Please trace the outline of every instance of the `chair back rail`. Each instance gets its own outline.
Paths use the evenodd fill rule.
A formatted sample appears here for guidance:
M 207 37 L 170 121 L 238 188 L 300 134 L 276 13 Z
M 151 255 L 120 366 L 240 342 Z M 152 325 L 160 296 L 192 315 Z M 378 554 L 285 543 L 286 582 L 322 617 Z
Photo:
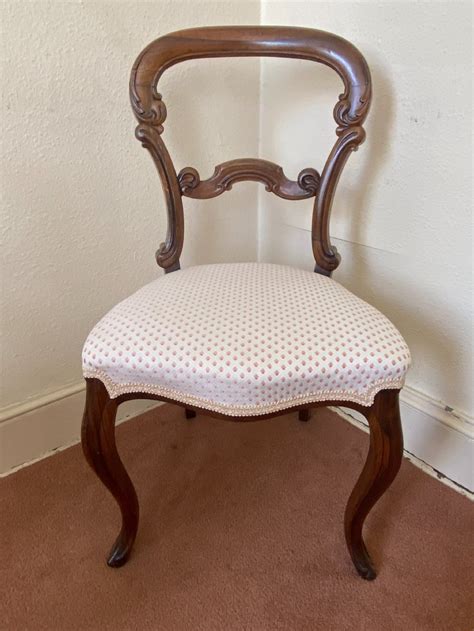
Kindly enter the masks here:
M 216 196 L 231 188 L 235 182 L 250 180 L 264 183 L 267 190 L 289 200 L 315 197 L 312 222 L 312 241 L 316 272 L 329 276 L 341 261 L 336 249 L 330 242 L 329 224 L 331 207 L 337 182 L 348 157 L 363 142 L 365 134 L 362 126 L 370 106 L 371 94 L 370 72 L 363 56 L 349 41 L 330 33 L 307 28 L 267 26 L 227 26 L 186 29 L 166 35 L 154 41 L 141 52 L 132 69 L 130 80 L 130 96 L 133 110 L 138 121 L 136 136 L 151 153 L 161 179 L 167 205 L 168 227 L 166 239 L 156 253 L 157 263 L 168 272 L 178 269 L 184 238 L 183 196 L 203 199 Z M 344 84 L 344 92 L 340 95 L 333 112 L 337 127 L 337 138 L 321 173 L 312 168 L 303 169 L 295 181 L 288 179 L 280 166 L 262 159 L 243 158 L 219 164 L 210 178 L 202 181 L 196 169 L 188 166 L 177 173 L 166 146 L 161 137 L 166 116 L 166 107 L 156 87 L 164 71 L 174 65 L 192 59 L 218 57 L 246 57 L 250 56 L 281 57 L 311 60 L 328 66 L 337 72 Z

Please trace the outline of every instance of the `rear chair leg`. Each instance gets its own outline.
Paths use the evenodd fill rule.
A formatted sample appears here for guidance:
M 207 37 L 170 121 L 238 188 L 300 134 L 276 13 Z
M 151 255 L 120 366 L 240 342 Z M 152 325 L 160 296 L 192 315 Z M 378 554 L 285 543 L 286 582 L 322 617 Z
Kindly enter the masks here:
M 371 509 L 392 483 L 398 472 L 401 464 L 403 452 L 403 438 L 400 417 L 398 396 L 400 390 L 384 390 L 377 394 L 373 404 L 366 413 L 370 428 L 370 442 L 368 454 L 364 467 L 348 501 L 345 513 L 345 535 L 348 548 L 354 564 L 359 574 L 366 580 L 372 580 L 377 576 L 362 537 L 362 528 L 365 520 Z
M 308 407 L 307 409 L 302 409 L 298 411 L 298 417 L 301 422 L 308 422 L 310 419 L 311 415 L 311 411 Z
M 110 398 L 103 383 L 97 379 L 86 379 L 86 402 L 82 425 L 81 435 L 83 452 L 90 466 L 116 499 L 122 515 L 122 525 L 121 530 L 109 554 L 107 562 L 110 567 L 119 567 L 127 561 L 137 533 L 139 514 L 139 508 L 137 496 L 133 485 L 118 454 L 115 439 L 115 420 L 117 408 L 116 400 Z

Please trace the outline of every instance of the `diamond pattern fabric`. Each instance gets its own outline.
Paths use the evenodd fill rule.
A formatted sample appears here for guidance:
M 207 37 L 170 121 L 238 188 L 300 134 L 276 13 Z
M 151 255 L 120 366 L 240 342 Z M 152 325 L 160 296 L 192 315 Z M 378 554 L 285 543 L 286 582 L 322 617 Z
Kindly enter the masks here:
M 330 278 L 293 267 L 259 263 L 240 263 L 197 266 L 167 274 L 145 286 L 110 310 L 92 330 L 86 341 L 83 352 L 83 376 L 102 380 L 112 398 L 127 393 L 149 393 L 231 416 L 259 415 L 279 411 L 298 405 L 321 401 L 351 401 L 366 406 L 372 404 L 375 394 L 382 389 L 402 387 L 410 361 L 409 350 L 400 333 L 384 315 Z

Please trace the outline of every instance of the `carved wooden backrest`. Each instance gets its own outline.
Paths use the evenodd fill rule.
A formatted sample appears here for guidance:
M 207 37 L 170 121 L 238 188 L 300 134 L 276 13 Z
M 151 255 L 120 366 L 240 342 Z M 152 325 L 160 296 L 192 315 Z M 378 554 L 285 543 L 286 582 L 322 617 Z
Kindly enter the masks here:
M 188 29 L 166 35 L 154 41 L 141 52 L 132 69 L 130 81 L 130 96 L 133 109 L 139 123 L 135 135 L 150 152 L 160 175 L 166 199 L 168 216 L 168 231 L 165 243 L 161 244 L 156 256 L 158 264 L 167 272 L 179 269 L 179 258 L 183 247 L 184 227 L 182 196 L 204 199 L 216 196 L 231 188 L 233 183 L 246 180 L 263 182 L 268 190 L 288 200 L 315 197 L 312 224 L 312 242 L 317 272 L 328 275 L 338 266 L 340 259 L 335 247 L 331 245 L 329 231 L 330 212 L 336 185 L 349 154 L 363 142 L 365 135 L 362 125 L 369 109 L 371 94 L 371 83 L 369 69 L 363 56 L 351 43 L 333 34 L 313 29 L 290 27 L 237 27 L 227 26 Z M 229 161 L 217 166 L 211 178 L 201 181 L 198 172 L 192 167 L 184 168 L 177 174 L 161 135 L 166 114 L 166 108 L 161 96 L 157 91 L 157 84 L 164 71 L 173 65 L 190 59 L 235 56 L 289 57 L 315 61 L 329 66 L 340 75 L 345 88 L 334 108 L 337 138 L 321 174 L 311 168 L 303 169 L 295 182 L 287 179 L 281 167 L 266 160 L 246 158 Z

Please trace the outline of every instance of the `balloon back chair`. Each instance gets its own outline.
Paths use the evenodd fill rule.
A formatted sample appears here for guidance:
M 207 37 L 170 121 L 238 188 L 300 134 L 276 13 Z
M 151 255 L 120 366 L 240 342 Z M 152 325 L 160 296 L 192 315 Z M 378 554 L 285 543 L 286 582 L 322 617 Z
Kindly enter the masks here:
M 166 240 L 156 252 L 156 260 L 166 273 L 114 307 L 91 331 L 83 349 L 83 370 L 88 388 L 82 428 L 82 444 L 86 460 L 119 504 L 123 525 L 108 557 L 108 564 L 114 568 L 127 562 L 138 530 L 139 508 L 136 492 L 115 447 L 115 418 L 118 405 L 129 399 L 146 398 L 176 403 L 184 408 L 189 419 L 200 412 L 235 421 L 265 419 L 294 410 L 302 421 L 308 421 L 310 409 L 320 406 L 347 406 L 365 415 L 370 427 L 370 443 L 366 463 L 347 503 L 344 522 L 347 545 L 357 572 L 367 580 L 376 576 L 362 537 L 362 526 L 368 513 L 392 482 L 400 468 L 403 446 L 398 397 L 410 362 L 409 350 L 400 334 L 386 317 L 329 277 L 341 260 L 329 237 L 329 217 L 336 185 L 347 158 L 365 138 L 363 126 L 371 100 L 371 77 L 364 56 L 349 42 L 331 33 L 305 28 L 228 26 L 182 30 L 159 38 L 144 49 L 133 66 L 130 82 L 131 105 L 138 122 L 136 137 L 149 150 L 161 179 L 167 204 L 168 228 Z M 218 164 L 211 178 L 201 180 L 197 170 L 189 166 L 177 173 L 162 137 L 166 108 L 156 86 L 163 72 L 173 65 L 190 59 L 239 56 L 286 57 L 316 61 L 336 70 L 345 87 L 334 109 L 337 138 L 321 173 L 310 167 L 301 171 L 295 182 L 286 177 L 281 166 L 263 159 L 243 158 Z M 314 272 L 281 265 L 254 263 L 201 265 L 181 270 L 179 260 L 184 238 L 183 197 L 212 198 L 230 189 L 234 183 L 247 180 L 263 183 L 267 190 L 290 201 L 313 197 L 312 246 L 316 263 Z

